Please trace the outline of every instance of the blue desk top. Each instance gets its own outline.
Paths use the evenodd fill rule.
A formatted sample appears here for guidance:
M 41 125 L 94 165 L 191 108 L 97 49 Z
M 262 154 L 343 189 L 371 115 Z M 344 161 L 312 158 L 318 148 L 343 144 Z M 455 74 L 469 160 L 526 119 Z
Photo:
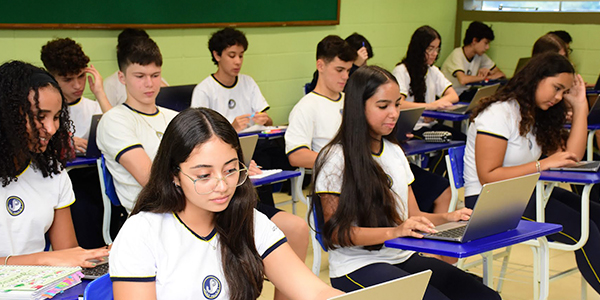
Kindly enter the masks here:
M 72 161 L 67 162 L 66 167 L 71 167 L 87 165 L 96 165 L 97 158 L 77 157 Z
M 414 238 L 396 238 L 385 242 L 385 247 L 417 251 L 427 253 L 461 258 L 470 256 L 519 243 L 558 232 L 562 229 L 561 225 L 546 223 L 540 223 L 521 220 L 516 229 L 490 236 L 464 243 L 460 243 Z
M 591 131 L 594 130 L 599 130 L 600 128 L 600 124 L 588 124 L 587 127 L 587 129 Z M 565 124 L 564 128 L 571 128 L 571 124 Z
M 600 172 L 584 172 L 562 171 L 542 171 L 539 179 L 540 181 L 563 182 L 579 184 L 593 184 L 600 183 Z
M 423 140 L 419 140 L 413 139 L 415 140 L 410 140 L 405 143 L 401 144 L 406 156 L 417 155 L 435 151 L 465 145 L 465 141 L 451 141 L 448 143 L 428 143 Z
M 423 117 L 428 117 L 437 119 L 441 119 L 451 121 L 462 121 L 467 119 L 470 117 L 470 113 L 464 114 L 456 114 L 439 111 L 429 110 L 425 110 L 422 114 Z
M 86 287 L 91 281 L 92 280 L 83 279 L 81 283 L 73 287 L 68 289 L 62 293 L 57 295 L 51 299 L 64 300 L 78 300 L 80 295 L 84 296 L 83 295 Z
M 252 182 L 254 186 L 260 186 L 273 183 L 279 182 L 288 179 L 300 176 L 302 172 L 296 171 L 283 171 L 269 176 L 257 179 L 251 179 Z

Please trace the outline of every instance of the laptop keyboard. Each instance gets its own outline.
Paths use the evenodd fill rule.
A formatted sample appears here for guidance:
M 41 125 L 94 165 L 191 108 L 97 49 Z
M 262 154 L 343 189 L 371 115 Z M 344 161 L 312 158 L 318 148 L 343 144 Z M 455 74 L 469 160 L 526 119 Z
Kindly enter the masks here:
M 429 235 L 431 236 L 443 237 L 448 238 L 459 238 L 463 236 L 466 229 L 466 225 L 463 226 L 447 230 L 432 234 Z
M 85 279 L 95 279 L 108 273 L 109 269 L 109 265 L 110 264 L 106 263 L 105 264 L 97 265 L 96 267 L 92 268 L 83 268 L 82 271 L 83 274 Z

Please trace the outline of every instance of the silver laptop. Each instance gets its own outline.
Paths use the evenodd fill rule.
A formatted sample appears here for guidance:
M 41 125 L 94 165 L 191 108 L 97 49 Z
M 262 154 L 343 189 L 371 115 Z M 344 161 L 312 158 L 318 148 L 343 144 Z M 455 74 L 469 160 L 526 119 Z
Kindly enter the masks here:
M 422 300 L 432 272 L 431 270 L 426 270 L 424 271 L 393 280 L 358 290 L 342 295 L 330 298 L 327 300 L 363 300 L 367 299 L 388 300 L 396 300 L 401 298 L 403 300 Z
M 258 139 L 259 136 L 257 134 L 255 135 L 244 136 L 239 138 L 240 144 L 242 151 L 244 157 L 243 162 L 246 167 L 250 167 L 250 162 L 252 159 Z
M 528 63 L 531 58 L 532 57 L 524 57 L 519 59 L 514 72 L 513 77 Z
M 404 141 L 408 139 L 406 135 L 412 132 L 415 126 L 419 120 L 425 108 L 423 107 L 417 107 L 405 109 L 400 111 L 400 115 L 397 122 L 397 131 L 396 138 L 400 141 Z
M 461 104 L 454 105 L 449 107 L 437 110 L 443 112 L 457 114 L 466 114 L 473 110 L 476 106 L 477 107 L 481 99 L 491 96 L 496 92 L 500 85 L 501 84 L 494 84 L 496 85 L 484 86 L 479 88 L 471 101 L 469 105 Z
M 451 222 L 440 225 L 435 228 L 438 232 L 434 234 L 424 234 L 424 238 L 451 241 L 464 243 L 476 239 L 511 230 L 516 228 L 527 205 L 540 175 L 539 173 L 534 173 L 528 175 L 491 183 L 485 184 L 482 189 L 469 221 Z
M 600 161 L 581 161 L 577 162 L 572 165 L 560 167 L 552 168 L 549 169 L 551 170 L 562 171 L 583 172 L 597 172 L 600 168 Z

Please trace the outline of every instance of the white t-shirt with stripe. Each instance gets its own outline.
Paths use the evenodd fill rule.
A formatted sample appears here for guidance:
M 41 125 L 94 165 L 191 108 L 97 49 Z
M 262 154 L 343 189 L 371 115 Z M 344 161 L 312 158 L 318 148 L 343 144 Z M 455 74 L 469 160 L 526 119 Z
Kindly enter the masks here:
M 382 263 L 397 264 L 406 261 L 414 252 L 384 247 L 378 251 L 367 251 L 361 246 L 339 248 L 329 251 L 329 263 L 330 277 L 334 278 L 343 276 L 365 266 L 376 263 Z M 408 219 L 408 187 L 415 179 L 402 149 L 397 145 L 383 139 L 384 143 L 381 153 L 372 157 L 381 166 L 391 182 L 392 191 L 397 195 L 398 213 L 403 220 Z M 334 145 L 325 158 L 325 162 L 315 182 L 316 193 L 340 194 L 343 180 L 344 158 L 341 145 Z
M 461 71 L 467 75 L 476 76 L 480 69 L 485 68 L 491 70 L 495 68 L 495 64 L 485 53 L 481 56 L 476 54 L 471 60 L 468 60 L 465 55 L 462 47 L 454 49 L 446 59 L 443 64 L 441 70 L 444 75 L 452 84 L 458 95 L 459 95 L 469 88 L 465 85 L 461 85 L 456 76 L 457 72 Z
M 53 224 L 55 210 L 70 206 L 75 200 L 72 184 L 66 171 L 44 178 L 41 172 L 30 164 L 18 177 L 17 182 L 12 182 L 5 187 L 0 187 L 0 195 L 4 203 L 4 208 L 0 214 L 0 256 L 30 254 L 44 251 L 46 243 L 45 234 Z
M 153 160 L 158 149 L 162 136 L 171 120 L 178 114 L 174 111 L 160 106 L 154 114 L 147 114 L 137 111 L 126 104 L 122 104 L 113 108 L 104 114 L 99 123 L 97 131 L 97 143 L 99 148 L 105 157 L 108 169 L 113 177 L 117 194 L 121 203 L 128 212 L 132 210 L 136 199 L 142 188 L 132 175 L 118 162 L 121 156 L 128 151 L 135 148 L 143 148 L 150 159 Z
M 187 227 L 175 213 L 156 213 L 142 212 L 129 218 L 121 229 L 113 245 L 109 259 L 110 267 L 111 281 L 155 282 L 157 299 L 229 299 L 229 288 L 223 272 L 220 252 L 219 236 L 214 229 L 207 237 L 200 236 Z M 254 210 L 254 239 L 257 252 L 264 259 L 274 250 L 287 241 L 283 233 L 264 215 Z
M 77 101 L 68 105 L 69 115 L 73 123 L 75 129 L 74 136 L 77 137 L 82 138 L 87 140 L 89 136 L 92 116 L 98 114 L 102 114 L 102 111 L 98 102 L 84 97 L 82 97 Z

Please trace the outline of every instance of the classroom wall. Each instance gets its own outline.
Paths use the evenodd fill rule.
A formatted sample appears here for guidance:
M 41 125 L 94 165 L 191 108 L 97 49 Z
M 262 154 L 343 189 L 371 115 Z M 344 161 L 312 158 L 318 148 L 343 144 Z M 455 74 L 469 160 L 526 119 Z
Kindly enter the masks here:
M 583 77 L 586 82 L 595 83 L 600 72 L 600 40 L 596 38 L 600 33 L 600 25 L 584 24 L 543 24 L 521 23 L 495 22 L 486 22 L 486 24 L 491 25 L 495 35 L 495 39 L 492 43 L 488 54 L 504 72 L 509 78 L 513 75 L 518 59 L 522 57 L 527 57 L 531 56 L 531 50 L 536 40 L 541 36 L 550 31 L 559 30 L 565 30 L 570 33 L 573 39 L 571 46 L 573 52 L 570 57 L 577 70 Z M 462 36 L 464 39 L 464 32 L 471 21 L 466 21 L 462 23 L 463 32 Z
M 442 36 L 443 44 L 438 66 L 452 49 L 456 12 L 456 1 L 440 0 L 372 0 L 367 2 L 363 0 L 341 0 L 340 26 L 241 28 L 246 34 L 250 44 L 245 56 L 242 72 L 254 77 L 271 107 L 269 113 L 276 124 L 285 124 L 290 110 L 303 95 L 303 85 L 310 80 L 315 69 L 315 45 L 327 34 L 336 34 L 345 37 L 354 32 L 358 32 L 366 36 L 373 46 L 375 55 L 370 62 L 391 69 L 404 55 L 411 35 L 418 26 L 427 24 L 437 29 Z M 71 37 L 81 44 L 85 53 L 91 58 L 91 62 L 105 78 L 117 70 L 115 47 L 117 42 L 116 38 L 120 30 L 0 30 L 0 63 L 15 58 L 41 66 L 40 49 L 49 40 L 56 37 Z M 159 44 L 163 57 L 163 76 L 171 85 L 194 84 L 216 71 L 207 48 L 208 38 L 215 28 L 203 29 L 177 29 L 147 30 L 151 37 Z M 93 98 L 88 89 L 84 95 Z

